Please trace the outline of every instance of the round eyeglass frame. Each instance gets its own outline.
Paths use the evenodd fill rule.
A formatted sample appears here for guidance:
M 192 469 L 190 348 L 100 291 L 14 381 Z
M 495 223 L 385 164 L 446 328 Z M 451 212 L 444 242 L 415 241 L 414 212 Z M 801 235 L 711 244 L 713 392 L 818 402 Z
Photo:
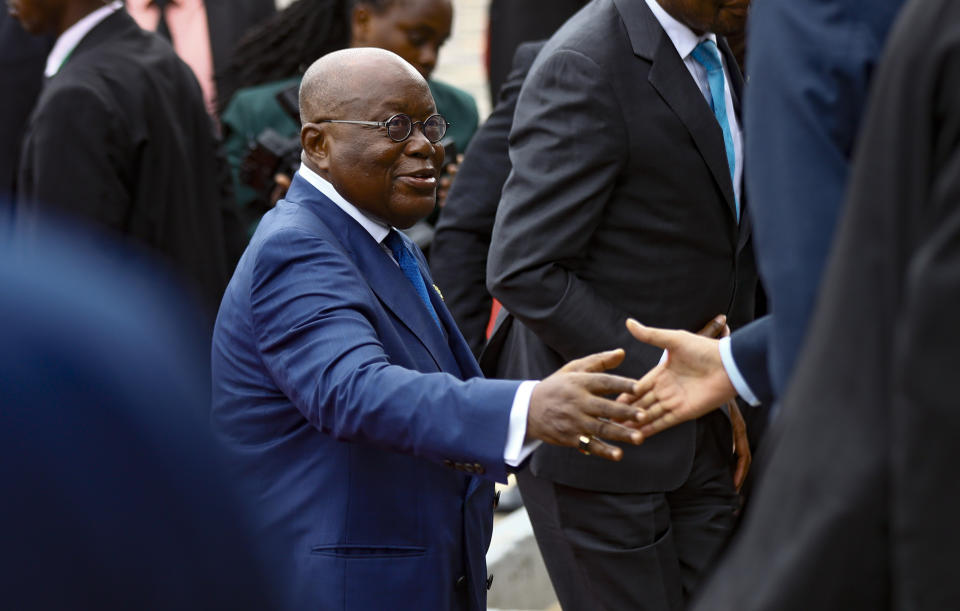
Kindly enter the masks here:
M 451 125 L 441 114 L 434 114 L 422 121 L 413 121 L 410 116 L 404 113 L 398 113 L 383 121 L 340 120 L 330 119 L 320 119 L 313 122 L 318 123 L 341 123 L 374 126 L 385 128 L 389 137 L 396 142 L 405 142 L 413 132 L 414 127 L 419 124 L 422 134 L 432 143 L 438 143 L 446 134 L 447 129 Z M 406 133 L 399 138 L 395 132 L 399 126 L 396 121 L 407 121 Z M 434 139 L 427 133 L 429 121 L 441 131 Z

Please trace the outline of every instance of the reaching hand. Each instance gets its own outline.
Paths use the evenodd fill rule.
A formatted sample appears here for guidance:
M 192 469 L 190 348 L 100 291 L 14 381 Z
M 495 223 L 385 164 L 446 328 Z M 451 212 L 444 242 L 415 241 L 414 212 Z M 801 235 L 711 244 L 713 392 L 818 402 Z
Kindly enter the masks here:
M 630 318 L 627 322 L 628 331 L 638 340 L 668 350 L 667 359 L 649 371 L 634 387 L 629 403 L 644 410 L 644 414 L 638 418 L 640 431 L 647 437 L 683 422 L 700 417 L 736 397 L 736 392 L 729 380 L 723 367 L 718 347 L 718 340 L 683 331 L 646 327 Z
M 605 443 L 602 439 L 639 444 L 644 440 L 641 432 L 622 426 L 618 422 L 635 421 L 641 412 L 634 407 L 602 397 L 608 395 L 629 392 L 634 388 L 635 380 L 600 372 L 616 367 L 624 360 L 624 350 L 617 350 L 595 354 L 572 361 L 537 385 L 532 392 L 528 415 L 527 436 L 560 446 L 577 447 L 583 452 L 617 462 L 623 457 L 621 448 Z

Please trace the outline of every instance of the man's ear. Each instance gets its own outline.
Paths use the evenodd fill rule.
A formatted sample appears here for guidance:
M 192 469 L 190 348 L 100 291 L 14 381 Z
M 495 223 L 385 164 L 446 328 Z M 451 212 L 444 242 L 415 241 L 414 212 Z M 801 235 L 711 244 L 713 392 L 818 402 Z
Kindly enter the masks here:
M 366 46 L 369 39 L 372 14 L 370 7 L 362 2 L 357 2 L 352 10 L 351 21 L 351 46 L 355 47 L 362 46 Z
M 329 169 L 329 154 L 328 147 L 329 141 L 323 127 L 315 123 L 305 123 L 301 130 L 301 144 L 303 151 L 303 157 L 305 161 L 309 160 L 311 165 L 317 170 L 324 171 Z

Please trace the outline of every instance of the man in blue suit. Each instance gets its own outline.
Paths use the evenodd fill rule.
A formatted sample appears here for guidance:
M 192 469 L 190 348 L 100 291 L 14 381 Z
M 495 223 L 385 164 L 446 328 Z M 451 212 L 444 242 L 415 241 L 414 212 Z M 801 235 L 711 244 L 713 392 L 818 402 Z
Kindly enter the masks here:
M 283 586 L 291 598 L 278 605 L 298 609 L 484 609 L 488 582 L 484 563 L 495 501 L 493 481 L 506 481 L 507 465 L 517 466 L 539 441 L 577 447 L 583 452 L 617 461 L 623 452 L 599 438 L 639 443 L 642 437 L 613 422 L 636 417 L 635 409 L 600 397 L 632 387 L 630 380 L 597 372 L 620 364 L 622 350 L 576 360 L 541 382 L 485 380 L 431 279 L 421 252 L 393 227 L 406 228 L 433 210 L 446 122 L 439 116 L 425 80 L 398 56 L 376 48 L 342 50 L 320 59 L 305 73 L 300 90 L 302 165 L 285 198 L 262 220 L 226 291 L 216 323 L 213 345 L 213 424 L 231 454 L 243 489 L 262 506 L 261 533 L 286 551 L 277 561 L 289 579 Z

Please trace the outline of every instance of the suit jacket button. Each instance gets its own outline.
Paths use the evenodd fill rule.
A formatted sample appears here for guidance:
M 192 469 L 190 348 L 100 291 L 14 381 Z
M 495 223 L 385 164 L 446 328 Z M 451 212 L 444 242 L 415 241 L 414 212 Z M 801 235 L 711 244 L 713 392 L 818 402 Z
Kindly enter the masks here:
M 499 505 L 501 493 L 500 489 L 495 492 L 495 496 L 493 504 L 493 508 L 496 509 Z
M 458 589 L 465 589 L 467 584 L 467 581 L 465 576 L 460 576 L 457 580 L 455 586 Z
M 490 574 L 487 578 L 486 582 L 487 590 L 491 589 L 494 578 L 494 574 Z

